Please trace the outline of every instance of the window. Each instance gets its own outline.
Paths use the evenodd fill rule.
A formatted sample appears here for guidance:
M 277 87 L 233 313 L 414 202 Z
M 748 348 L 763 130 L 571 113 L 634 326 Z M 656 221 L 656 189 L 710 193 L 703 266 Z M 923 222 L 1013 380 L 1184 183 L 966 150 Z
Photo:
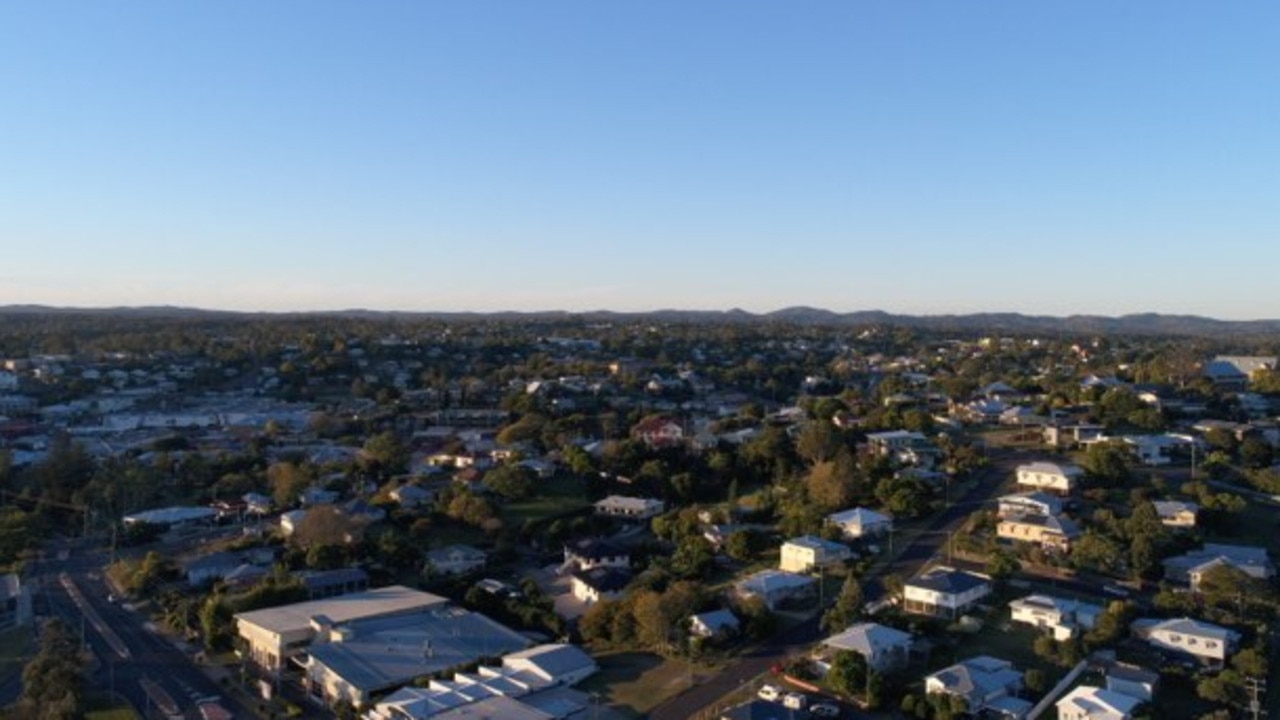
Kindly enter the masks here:
M 1180 642 L 1182 638 L 1177 634 L 1170 634 L 1168 639 L 1172 642 Z
M 1218 644 L 1216 641 L 1206 641 L 1205 646 L 1210 649 L 1217 648 Z

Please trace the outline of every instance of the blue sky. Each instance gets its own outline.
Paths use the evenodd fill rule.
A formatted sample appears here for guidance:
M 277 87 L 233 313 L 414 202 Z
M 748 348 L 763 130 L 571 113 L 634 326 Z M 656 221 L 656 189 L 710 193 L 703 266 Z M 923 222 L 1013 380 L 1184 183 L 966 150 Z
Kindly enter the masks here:
M 419 310 L 741 308 L 760 312 L 801 303 L 840 311 L 1085 313 L 1186 312 L 1225 318 L 1280 317 L 1275 284 L 1280 258 L 1280 4 L 1262 0 L 1213 3 L 1170 0 L 779 2 L 775 0 L 360 2 L 226 0 L 200 3 L 31 0 L 0 5 L 0 301 L 92 306 L 162 304 L 254 310 L 393 309 Z

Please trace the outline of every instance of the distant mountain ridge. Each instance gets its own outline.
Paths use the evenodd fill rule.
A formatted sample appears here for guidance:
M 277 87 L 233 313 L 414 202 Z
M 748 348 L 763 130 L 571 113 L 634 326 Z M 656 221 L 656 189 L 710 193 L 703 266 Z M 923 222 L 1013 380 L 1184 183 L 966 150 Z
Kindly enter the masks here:
M 0 305 L 0 315 L 83 315 L 143 318 L 179 318 L 206 319 L 329 316 L 376 319 L 410 319 L 524 321 L 576 319 L 599 322 L 636 321 L 734 323 L 772 322 L 816 326 L 892 325 L 922 329 L 1019 333 L 1137 334 L 1202 336 L 1280 334 L 1280 319 L 1233 321 L 1190 315 L 1146 313 L 1119 316 L 1073 315 L 1064 317 L 1015 313 L 982 313 L 931 315 L 910 315 L 871 310 L 842 313 L 806 306 L 795 306 L 757 314 L 737 308 L 724 311 L 664 309 L 645 312 L 591 311 L 513 311 L 481 312 L 383 311 L 357 308 L 333 311 L 249 312 L 167 306 L 148 306 L 93 308 L 60 307 L 30 304 Z

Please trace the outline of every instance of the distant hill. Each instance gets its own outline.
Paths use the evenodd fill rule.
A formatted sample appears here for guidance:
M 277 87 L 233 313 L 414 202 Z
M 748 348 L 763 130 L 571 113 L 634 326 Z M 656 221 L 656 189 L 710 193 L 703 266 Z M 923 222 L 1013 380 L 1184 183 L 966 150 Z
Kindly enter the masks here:
M 1119 316 L 1077 315 L 1061 317 L 1012 313 L 980 313 L 957 315 L 901 315 L 878 310 L 839 313 L 819 308 L 796 306 L 765 313 L 753 313 L 737 308 L 725 311 L 662 309 L 646 312 L 617 312 L 604 310 L 581 312 L 558 311 L 450 312 L 379 311 L 366 309 L 314 312 L 253 313 L 169 306 L 74 308 L 25 304 L 0 306 L 0 315 L 82 315 L 131 318 L 176 318 L 209 319 L 327 316 L 375 319 L 433 319 L 449 321 L 550 321 L 576 319 L 598 322 L 634 322 L 745 323 L 767 322 L 819 326 L 892 325 L 946 331 L 1030 334 L 1045 333 L 1211 336 L 1280 334 L 1280 319 L 1229 321 L 1197 316 L 1148 313 Z

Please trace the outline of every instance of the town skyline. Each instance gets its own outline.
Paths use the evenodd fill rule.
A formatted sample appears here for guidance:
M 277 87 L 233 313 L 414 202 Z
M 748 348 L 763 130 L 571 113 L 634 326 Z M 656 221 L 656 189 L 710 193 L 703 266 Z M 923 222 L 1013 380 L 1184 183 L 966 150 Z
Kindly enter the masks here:
M 0 10 L 0 166 L 0 233 L 8 249 L 0 274 L 0 303 L 93 307 L 171 305 L 247 311 L 646 311 L 669 308 L 763 312 L 800 305 L 846 312 L 872 308 L 912 315 L 1018 312 L 1043 315 L 1172 313 L 1236 320 L 1260 318 L 1280 257 L 1280 224 L 1271 189 L 1280 183 L 1277 107 L 1267 70 L 1280 62 L 1271 32 L 1280 10 L 1258 1 L 1211 8 L 1185 3 L 1035 5 L 1001 1 L 979 12 L 949 3 L 819 3 L 790 14 L 764 4 L 605 6 L 590 3 L 350 6 L 337 3 L 160 7 L 155 4 L 15 4 Z

